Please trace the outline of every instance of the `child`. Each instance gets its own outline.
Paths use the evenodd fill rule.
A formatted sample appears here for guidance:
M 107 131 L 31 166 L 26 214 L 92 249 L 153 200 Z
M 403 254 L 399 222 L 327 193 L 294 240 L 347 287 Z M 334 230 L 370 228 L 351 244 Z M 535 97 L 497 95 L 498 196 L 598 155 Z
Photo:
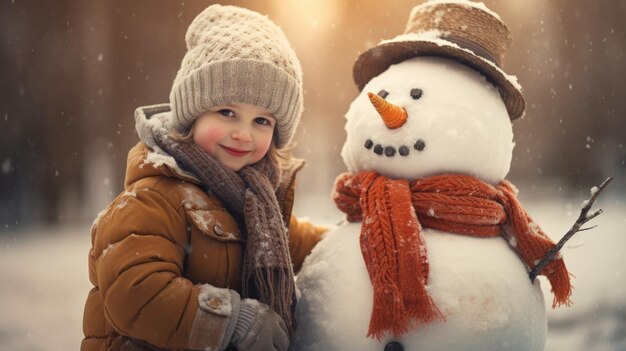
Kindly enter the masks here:
M 139 108 L 134 115 L 141 142 L 129 151 L 124 191 L 99 216 L 92 228 L 92 246 L 89 256 L 89 275 L 93 286 L 85 305 L 82 350 L 225 350 L 286 350 L 294 327 L 295 289 L 293 276 L 324 230 L 298 221 L 291 215 L 295 174 L 304 163 L 285 155 L 301 114 L 303 96 L 299 61 L 279 27 L 262 15 L 239 7 L 212 5 L 197 16 L 186 33 L 187 50 L 170 92 L 170 103 Z

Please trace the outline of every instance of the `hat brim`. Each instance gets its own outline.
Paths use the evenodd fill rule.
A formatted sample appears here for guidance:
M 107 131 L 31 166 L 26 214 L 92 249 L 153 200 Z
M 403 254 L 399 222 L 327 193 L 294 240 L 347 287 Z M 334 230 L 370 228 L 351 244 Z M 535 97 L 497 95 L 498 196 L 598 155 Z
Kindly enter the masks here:
M 492 62 L 478 56 L 471 51 L 460 47 L 454 43 L 441 39 L 435 41 L 423 40 L 409 40 L 384 42 L 362 53 L 357 59 L 353 67 L 353 78 L 358 87 L 359 91 L 373 78 L 384 72 L 389 66 L 417 56 L 438 56 L 453 59 L 467 65 L 485 75 L 489 81 L 497 87 L 507 109 L 511 121 L 516 119 L 523 115 L 525 108 L 525 101 L 521 89 L 514 77 L 508 75 Z

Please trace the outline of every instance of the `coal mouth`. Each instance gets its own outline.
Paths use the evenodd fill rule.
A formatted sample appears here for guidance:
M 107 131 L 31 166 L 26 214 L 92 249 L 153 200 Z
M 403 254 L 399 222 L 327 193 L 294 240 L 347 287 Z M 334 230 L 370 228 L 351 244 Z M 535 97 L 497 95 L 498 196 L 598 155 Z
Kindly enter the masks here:
M 420 152 L 424 151 L 426 147 L 426 143 L 423 139 L 419 139 L 413 144 L 412 148 L 406 145 L 402 145 L 397 148 L 393 146 L 376 143 L 370 139 L 367 139 L 364 144 L 364 147 L 369 150 L 380 156 L 393 157 L 397 155 L 404 157 L 408 156 L 411 152 L 413 150 Z

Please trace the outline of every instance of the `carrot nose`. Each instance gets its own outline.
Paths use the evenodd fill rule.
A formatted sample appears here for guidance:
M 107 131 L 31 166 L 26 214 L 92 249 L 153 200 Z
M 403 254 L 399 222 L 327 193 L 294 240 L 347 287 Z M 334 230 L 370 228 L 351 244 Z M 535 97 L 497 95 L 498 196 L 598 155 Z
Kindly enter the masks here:
M 387 101 L 378 95 L 369 92 L 368 96 L 372 104 L 379 114 L 383 120 L 386 126 L 391 129 L 395 129 L 400 127 L 406 123 L 408 115 L 405 109 L 393 104 Z

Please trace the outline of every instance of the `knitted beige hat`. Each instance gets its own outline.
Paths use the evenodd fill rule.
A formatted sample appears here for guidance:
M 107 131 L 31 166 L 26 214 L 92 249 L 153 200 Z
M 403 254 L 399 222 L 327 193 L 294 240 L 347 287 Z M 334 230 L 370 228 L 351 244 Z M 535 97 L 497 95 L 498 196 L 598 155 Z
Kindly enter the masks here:
M 456 60 L 469 66 L 485 75 L 490 82 L 496 86 L 507 108 L 510 119 L 513 120 L 523 115 L 526 106 L 521 87 L 514 76 L 507 75 L 501 68 L 505 53 L 512 41 L 509 29 L 497 14 L 488 9 L 484 4 L 462 0 L 431 0 L 417 6 L 412 10 L 404 33 L 390 40 L 385 40 L 360 55 L 353 66 L 353 77 L 360 91 L 373 78 L 385 71 L 389 66 L 416 56 L 441 56 Z
M 173 84 L 170 96 L 170 102 L 173 113 L 173 128 L 180 132 L 186 131 L 196 118 L 214 106 L 231 103 L 244 103 L 263 107 L 277 118 L 276 132 L 277 138 L 276 144 L 279 149 L 288 144 L 292 138 L 303 110 L 302 71 L 298 59 L 281 29 L 265 16 L 250 10 L 233 6 L 212 5 L 207 8 L 194 19 L 188 29 L 185 37 L 187 50 Z

